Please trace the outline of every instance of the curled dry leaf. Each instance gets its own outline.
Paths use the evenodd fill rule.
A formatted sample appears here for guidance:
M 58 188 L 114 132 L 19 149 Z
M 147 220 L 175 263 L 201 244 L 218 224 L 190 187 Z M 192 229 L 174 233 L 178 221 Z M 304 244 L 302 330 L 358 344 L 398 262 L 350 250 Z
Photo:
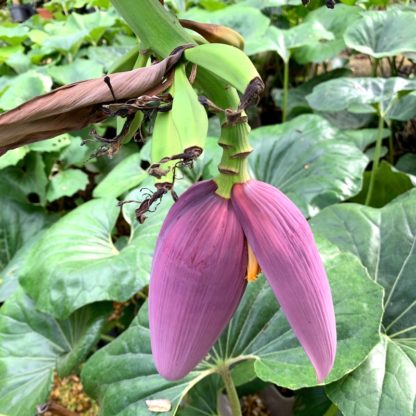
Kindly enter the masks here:
M 184 19 L 180 19 L 180 24 L 185 28 L 192 30 L 196 32 L 206 39 L 209 43 L 221 43 L 231 45 L 243 50 L 244 47 L 244 38 L 236 31 L 225 26 L 220 25 L 216 24 L 212 24 L 202 23 Z
M 101 105 L 111 103 L 113 99 L 109 86 L 104 82 L 104 77 L 88 80 L 66 85 L 41 96 L 36 97 L 17 107 L 5 113 L 0 115 L 0 156 L 8 150 L 30 143 L 50 138 L 63 133 L 80 129 L 90 124 L 98 122 L 106 118 L 106 114 L 101 109 Z M 171 83 L 169 73 L 182 56 L 183 49 L 181 48 L 162 61 L 152 66 L 125 72 L 115 73 L 109 76 L 114 93 L 117 100 L 125 100 L 138 97 L 142 95 L 156 95 L 168 88 Z

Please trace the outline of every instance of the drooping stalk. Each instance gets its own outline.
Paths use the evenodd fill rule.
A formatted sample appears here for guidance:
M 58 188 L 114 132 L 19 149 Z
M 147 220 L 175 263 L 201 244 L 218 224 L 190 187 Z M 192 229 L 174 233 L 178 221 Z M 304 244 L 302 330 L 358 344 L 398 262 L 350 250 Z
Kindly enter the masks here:
M 373 159 L 373 164 L 370 179 L 369 186 L 365 202 L 365 205 L 369 205 L 371 201 L 376 176 L 380 158 L 381 154 L 381 149 L 383 136 L 384 118 L 382 114 L 379 114 L 379 119 L 377 136 L 375 149 Z
M 282 107 L 282 122 L 285 122 L 287 117 L 288 96 L 289 84 L 289 59 L 288 59 L 284 61 L 284 69 L 283 90 L 283 95 L 282 102 L 283 100 Z
M 241 407 L 238 395 L 231 374 L 230 370 L 228 365 L 224 364 L 219 371 L 224 383 L 229 401 L 230 406 L 232 414 L 232 416 L 242 416 Z

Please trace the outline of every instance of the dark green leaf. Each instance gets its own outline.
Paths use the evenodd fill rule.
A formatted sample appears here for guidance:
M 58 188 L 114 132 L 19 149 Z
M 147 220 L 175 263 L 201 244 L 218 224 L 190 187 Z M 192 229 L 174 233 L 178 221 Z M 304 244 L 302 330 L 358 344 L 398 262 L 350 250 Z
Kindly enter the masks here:
M 389 109 L 398 97 L 400 92 L 416 90 L 416 81 L 393 76 L 392 78 L 340 78 L 322 83 L 315 87 L 312 93 L 305 98 L 314 110 L 333 112 L 345 110 L 356 112 L 376 112 L 375 107 L 379 106 L 381 113 L 386 117 Z
M 87 174 L 78 169 L 66 169 L 58 172 L 52 175 L 48 184 L 47 193 L 46 197 L 49 202 L 54 201 L 62 197 L 67 196 L 72 196 L 77 192 L 85 189 L 89 182 Z
M 378 208 L 382 207 L 398 196 L 406 192 L 416 186 L 416 178 L 412 178 L 408 174 L 399 171 L 385 161 L 382 161 L 376 172 L 375 181 L 374 185 L 376 192 L 373 192 L 372 197 L 368 204 L 370 206 Z M 364 181 L 362 191 L 350 200 L 352 202 L 356 202 L 364 204 L 367 196 L 371 172 L 364 172 Z
M 0 213 L 0 302 L 4 301 L 13 293 L 17 286 L 17 277 L 25 256 L 39 234 L 41 230 L 47 223 L 47 217 L 42 209 L 27 205 L 20 204 L 2 197 L 0 201 L 1 208 Z
M 344 34 L 344 39 L 347 46 L 360 52 L 374 57 L 379 58 L 394 56 L 404 52 L 416 52 L 416 14 L 413 12 L 406 12 L 395 9 L 391 9 L 386 11 L 367 11 L 360 20 L 354 22 Z
M 141 157 L 139 153 L 136 153 L 129 156 L 119 163 L 95 188 L 93 192 L 93 197 L 117 197 L 129 190 L 139 185 L 149 175 L 140 167 Z
M 37 311 L 34 307 L 33 303 L 20 288 L 0 309 L 0 412 L 10 415 L 27 416 L 32 416 L 36 414 L 36 406 L 46 402 L 52 387 L 53 373 L 57 366 L 61 376 L 67 375 L 83 360 L 97 341 L 102 329 L 109 311 L 108 305 L 103 304 L 86 307 L 78 311 L 65 321 L 56 321 L 48 315 Z
M 412 154 L 408 153 L 404 155 L 397 161 L 396 168 L 402 171 L 412 175 L 416 176 L 416 154 Z
M 313 216 L 324 207 L 346 199 L 358 193 L 361 188 L 363 172 L 368 162 L 367 157 L 352 143 L 336 138 L 341 133 L 334 128 L 324 119 L 316 115 L 302 115 L 284 124 L 263 127 L 253 130 L 251 134 L 251 140 L 254 147 L 254 151 L 250 158 L 250 164 L 256 178 L 263 180 L 279 188 L 289 196 L 307 216 Z
M 344 204 L 328 208 L 312 220 L 314 230 L 323 234 L 343 251 L 348 251 L 358 256 L 374 280 L 384 287 L 386 293 L 384 301 L 384 311 L 381 340 L 364 363 L 349 376 L 328 387 L 328 394 L 346 416 L 362 416 L 413 415 L 416 390 L 415 380 L 416 376 L 416 326 L 414 310 L 416 305 L 415 298 L 414 272 L 416 265 L 416 218 L 413 213 L 416 203 L 416 191 L 412 190 L 398 198 L 383 208 L 377 209 L 355 204 Z
M 359 19 L 361 10 L 360 7 L 338 4 L 336 8 L 332 10 L 324 6 L 309 13 L 305 19 L 305 22 L 316 22 L 320 24 L 328 31 L 333 33 L 333 40 L 321 41 L 315 38 L 307 45 L 295 50 L 294 54 L 295 58 L 299 63 L 304 64 L 310 62 L 321 62 L 334 57 L 346 47 L 343 39 L 343 35 L 345 31 L 355 20 Z

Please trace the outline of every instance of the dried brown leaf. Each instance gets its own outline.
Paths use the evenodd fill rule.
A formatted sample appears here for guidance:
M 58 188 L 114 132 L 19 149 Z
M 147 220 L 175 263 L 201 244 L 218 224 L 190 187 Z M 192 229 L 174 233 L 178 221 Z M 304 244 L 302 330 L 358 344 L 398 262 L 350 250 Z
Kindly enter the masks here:
M 0 115 L 0 156 L 8 150 L 30 143 L 50 138 L 63 133 L 80 129 L 90 124 L 102 121 L 106 116 L 101 109 L 101 105 L 113 102 L 111 92 L 103 77 L 95 79 L 88 80 L 66 85 L 41 96 L 36 97 L 13 109 Z M 183 49 L 179 49 L 168 57 L 160 62 L 149 67 L 109 75 L 114 92 L 117 100 L 125 100 L 138 97 L 142 95 L 154 95 L 159 94 L 171 85 L 171 80 L 168 76 L 171 70 L 180 59 L 182 55 Z

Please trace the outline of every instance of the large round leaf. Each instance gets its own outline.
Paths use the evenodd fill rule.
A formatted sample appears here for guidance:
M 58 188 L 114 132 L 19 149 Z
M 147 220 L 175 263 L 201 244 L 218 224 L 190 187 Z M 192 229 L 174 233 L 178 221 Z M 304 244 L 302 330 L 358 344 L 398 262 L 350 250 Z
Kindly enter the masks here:
M 0 302 L 5 301 L 14 291 L 18 285 L 17 277 L 25 257 L 37 238 L 39 238 L 40 232 L 48 222 L 48 218 L 43 210 L 32 206 L 15 202 L 4 198 L 0 198 L 0 203 L 1 207 L 0 214 Z
M 415 310 L 416 286 L 414 282 L 414 271 L 416 267 L 416 218 L 414 214 L 416 203 L 416 191 L 414 190 L 403 195 L 381 209 L 377 209 L 354 204 L 345 204 L 328 208 L 312 220 L 314 230 L 322 233 L 342 250 L 356 254 L 367 268 L 372 278 L 385 288 L 384 313 L 382 326 L 384 334 L 380 342 L 371 353 L 367 361 L 353 373 L 327 389 L 330 397 L 346 416 L 377 416 L 397 414 L 410 416 L 414 413 L 413 405 L 416 389 L 415 381 L 416 377 L 416 320 Z M 364 402 L 356 401 L 359 396 L 366 394 Z
M 198 8 L 192 8 L 181 16 L 180 17 L 193 20 L 204 23 L 211 23 L 218 24 L 232 28 L 241 34 L 245 40 L 245 52 L 248 54 L 256 53 L 255 49 L 259 39 L 264 35 L 269 25 L 270 20 L 256 8 L 245 6 L 235 5 L 211 12 Z
M 393 76 L 392 78 L 340 78 L 322 83 L 316 86 L 311 94 L 306 97 L 309 104 L 314 110 L 322 111 L 335 112 L 345 110 L 362 113 L 369 112 L 375 112 L 378 106 L 382 114 L 386 117 L 389 110 L 396 102 L 400 94 L 409 91 L 416 90 L 416 81 Z
M 36 406 L 46 402 L 52 387 L 53 373 L 57 369 L 61 377 L 68 375 L 85 357 L 98 340 L 109 310 L 108 305 L 103 304 L 86 307 L 78 311 L 65 321 L 58 321 L 43 313 L 36 310 L 33 303 L 20 288 L 0 309 L 0 411 L 8 415 L 31 416 L 36 415 Z
M 416 52 L 416 16 L 415 12 L 393 9 L 385 11 L 369 11 L 365 13 L 361 19 L 353 23 L 344 34 L 344 39 L 347 46 L 360 52 L 378 58 L 388 57 L 407 52 Z
M 231 363 L 242 362 L 240 366 L 254 361 L 254 370 L 260 378 L 295 389 L 305 386 L 317 385 L 314 370 L 288 324 L 264 278 L 259 278 L 256 282 L 249 285 L 241 304 L 224 334 L 212 350 L 208 359 L 214 366 L 216 357 Z M 147 311 L 142 310 L 129 329 L 113 342 L 96 353 L 87 363 L 83 371 L 83 382 L 87 392 L 99 401 L 103 416 L 133 416 L 150 415 L 144 400 L 155 399 L 171 399 L 173 410 L 181 397 L 200 379 L 208 375 L 212 368 L 203 363 L 183 380 L 173 383 L 167 382 L 157 374 L 150 353 Z M 320 247 L 333 291 L 338 333 L 338 350 L 335 366 L 327 381 L 336 380 L 359 365 L 379 339 L 378 331 L 381 315 L 382 289 L 368 277 L 367 273 L 354 255 L 342 253 L 326 241 L 320 240 Z M 365 313 L 366 320 L 361 319 Z
M 148 283 L 149 274 L 153 250 L 159 230 L 165 215 L 172 203 L 170 198 L 165 198 L 155 213 L 150 214 L 147 221 L 131 230 L 127 243 L 122 246 L 113 244 L 112 235 L 120 210 L 115 199 L 98 199 L 85 203 L 62 218 L 47 231 L 31 252 L 25 262 L 20 281 L 35 302 L 39 309 L 60 318 L 66 317 L 72 312 L 84 305 L 101 300 L 111 300 L 124 301 Z M 146 196 L 138 191 L 135 195 L 130 195 L 129 199 L 141 200 Z M 134 221 L 129 217 L 125 217 L 130 225 Z M 128 208 L 137 208 L 137 203 Z
M 336 137 L 341 134 L 337 129 L 332 127 L 326 120 L 316 115 L 302 115 L 284 124 L 261 127 L 252 131 L 250 137 L 255 150 L 249 160 L 253 172 L 256 177 L 277 187 L 287 194 L 308 217 L 314 215 L 322 208 L 348 198 L 358 193 L 362 184 L 362 175 L 369 159 L 352 143 Z
M 333 33 L 333 40 L 320 41 L 321 39 L 312 37 L 308 44 L 295 50 L 294 56 L 297 61 L 302 64 L 310 62 L 321 62 L 334 57 L 346 47 L 343 39 L 343 35 L 345 31 L 355 20 L 359 19 L 361 8 L 354 6 L 349 6 L 342 4 L 338 4 L 336 8 L 332 10 L 324 6 L 309 13 L 305 19 L 305 22 L 317 22 L 326 30 Z

